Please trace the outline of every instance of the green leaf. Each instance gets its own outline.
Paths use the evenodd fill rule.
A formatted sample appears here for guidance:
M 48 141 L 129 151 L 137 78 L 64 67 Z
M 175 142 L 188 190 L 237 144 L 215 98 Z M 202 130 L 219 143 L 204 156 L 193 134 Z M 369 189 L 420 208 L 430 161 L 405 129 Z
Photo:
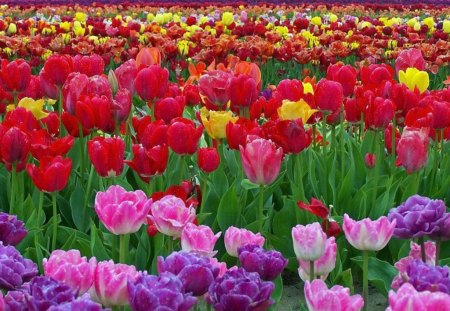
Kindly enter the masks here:
M 241 186 L 245 189 L 248 190 L 257 189 L 261 186 L 260 185 L 253 183 L 249 180 L 247 179 L 243 179 L 241 182 Z
M 217 213 L 217 219 L 220 229 L 224 231 L 230 226 L 237 225 L 240 214 L 240 207 L 238 198 L 236 194 L 236 188 L 234 183 L 226 192 L 220 201 Z
M 340 274 L 337 278 L 335 283 L 338 284 L 340 284 L 350 289 L 350 291 L 353 295 L 354 291 L 354 285 L 352 273 L 350 268 L 340 273 Z
M 273 282 L 275 286 L 275 288 L 273 292 L 272 293 L 271 297 L 274 301 L 274 303 L 271 307 L 270 310 L 277 310 L 277 306 L 282 297 L 283 291 L 283 281 L 281 275 L 279 275 Z
M 398 272 L 391 264 L 385 261 L 380 260 L 375 257 L 369 257 L 369 263 L 368 280 L 372 282 L 375 286 L 383 295 L 387 296 L 389 290 L 393 279 Z M 350 259 L 362 268 L 363 261 L 361 256 L 356 257 Z
M 149 237 L 146 231 L 147 230 L 142 230 L 142 233 L 137 232 L 136 235 L 138 237 L 139 241 L 136 251 L 135 261 L 137 269 L 140 270 L 146 270 L 148 262 L 149 262 L 151 250 L 150 244 Z
M 85 196 L 86 194 L 80 182 L 76 182 L 75 188 L 70 197 L 70 205 L 72 218 L 73 222 L 78 230 L 85 232 L 88 230 L 90 222 L 89 220 L 89 216 L 87 212 L 83 216 L 83 208 Z
M 90 245 L 92 254 L 96 257 L 98 261 L 111 259 L 107 252 L 102 241 L 99 236 L 97 228 L 95 227 L 95 223 L 91 221 L 91 235 L 90 233 L 91 238 Z

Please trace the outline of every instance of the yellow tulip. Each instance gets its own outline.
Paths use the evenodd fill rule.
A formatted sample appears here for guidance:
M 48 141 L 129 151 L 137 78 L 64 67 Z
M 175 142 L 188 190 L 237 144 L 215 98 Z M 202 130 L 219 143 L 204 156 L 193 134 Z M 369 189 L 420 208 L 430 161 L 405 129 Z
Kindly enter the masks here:
M 410 90 L 414 91 L 417 88 L 421 94 L 422 93 L 425 92 L 429 85 L 429 76 L 427 72 L 425 71 L 421 71 L 416 68 L 408 68 L 407 67 L 406 72 L 402 70 L 399 71 L 399 81 L 407 86 Z
M 189 41 L 185 40 L 182 40 L 177 43 L 178 50 L 181 55 L 187 55 L 189 51 Z
M 433 31 L 434 29 L 435 22 L 433 17 L 428 17 L 426 18 L 421 22 L 426 25 L 427 25 L 430 31 Z
M 448 34 L 450 33 L 450 20 L 444 20 L 443 23 L 443 31 Z
M 420 22 L 416 22 L 418 23 L 415 23 L 413 27 L 414 31 L 420 31 L 421 27 L 421 26 Z
M 84 36 L 85 32 L 85 28 L 83 28 L 83 27 L 79 21 L 76 21 L 74 22 L 73 31 L 76 36 Z
M 306 94 L 310 94 L 314 95 L 314 92 L 313 87 L 311 83 L 307 82 L 308 83 L 302 83 L 303 85 L 303 93 Z
M 154 19 L 154 21 L 160 25 L 163 25 L 164 23 L 164 16 L 161 14 L 157 14 Z
M 234 22 L 234 18 L 233 13 L 229 12 L 224 12 L 222 15 L 222 21 L 225 26 L 228 26 Z
M 31 98 L 25 97 L 19 101 L 18 106 L 18 107 L 22 107 L 29 111 L 39 120 L 48 116 L 48 113 L 47 113 L 43 111 L 44 105 L 45 104 L 44 99 L 35 100 Z
M 86 14 L 82 12 L 76 12 L 75 16 L 75 20 L 81 23 L 81 22 L 85 22 L 87 18 L 87 14 Z
M 71 26 L 70 22 L 61 22 L 60 24 L 60 28 L 67 32 L 70 31 L 70 26 Z
M 311 19 L 311 24 L 316 25 L 314 26 L 318 26 L 322 24 L 322 21 L 320 16 L 316 16 L 312 18 Z
M 232 111 L 209 111 L 206 107 L 202 107 L 200 111 L 201 120 L 206 131 L 212 139 L 221 139 L 226 137 L 226 125 L 230 122 L 235 123 L 238 119 L 238 117 L 233 117 Z
M 148 13 L 147 16 L 147 20 L 148 22 L 152 22 L 155 18 L 155 15 L 152 13 Z
M 337 22 L 338 18 L 335 14 L 331 13 L 329 16 L 329 20 L 332 24 L 333 23 Z
M 308 120 L 314 113 L 318 111 L 317 109 L 312 109 L 302 98 L 296 102 L 287 100 L 283 100 L 282 105 L 277 111 L 279 116 L 280 120 L 292 120 L 301 119 L 305 125 Z
M 7 29 L 7 33 L 10 34 L 15 34 L 17 31 L 17 27 L 15 23 L 10 23 Z

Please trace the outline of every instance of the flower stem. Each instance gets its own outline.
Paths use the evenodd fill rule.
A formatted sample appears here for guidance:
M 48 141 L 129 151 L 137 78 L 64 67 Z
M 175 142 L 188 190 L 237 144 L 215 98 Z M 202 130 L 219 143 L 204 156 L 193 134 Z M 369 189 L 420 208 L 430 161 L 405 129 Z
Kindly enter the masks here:
M 364 306 L 363 310 L 367 310 L 368 296 L 368 268 L 369 252 L 366 250 L 364 250 L 363 253 L 363 292 Z
M 202 200 L 200 206 L 200 208 L 198 214 L 201 214 L 203 211 L 204 206 L 206 197 L 207 186 L 208 178 L 208 174 L 205 174 L 204 178 L 201 179 L 202 185 L 201 190 Z
M 53 192 L 52 195 L 53 214 L 53 220 L 52 218 L 53 226 L 53 233 L 52 246 L 52 250 L 54 250 L 56 249 L 57 231 L 58 226 L 57 215 L 56 192 Z
M 301 153 L 295 155 L 295 180 L 297 181 L 295 185 L 293 186 L 298 188 L 298 200 L 302 200 L 302 201 L 306 199 L 305 196 L 304 191 L 303 178 L 301 170 Z
M 259 199 L 258 212 L 258 224 L 259 232 L 262 233 L 264 221 L 263 217 L 264 199 L 264 185 L 260 185 Z
M 323 114 L 322 119 L 323 142 L 322 140 L 323 145 L 322 146 L 323 158 L 323 162 L 324 176 L 325 180 L 323 192 L 325 200 L 326 201 L 330 200 L 329 199 L 328 194 L 328 169 L 327 164 L 328 166 L 327 155 L 326 138 L 327 124 L 326 122 L 327 118 L 327 114 L 324 110 Z
M 37 259 L 40 271 L 44 271 L 42 269 L 42 259 L 40 255 L 41 254 L 42 254 L 38 249 L 40 248 L 39 241 L 40 230 L 37 230 L 34 235 L 34 241 Z M 37 228 L 41 228 L 41 223 L 40 223 L 42 208 L 43 208 L 44 194 L 41 190 L 39 193 L 39 204 L 37 210 Z
M 15 198 L 17 189 L 16 188 L 16 182 L 17 184 L 16 178 L 17 180 L 16 164 L 12 164 L 11 173 L 11 188 L 10 205 L 10 209 L 9 213 L 13 215 L 15 214 L 14 210 L 15 204 Z
M 391 149 L 392 161 L 393 161 L 392 165 L 395 166 L 396 154 L 396 117 L 394 112 L 393 122 L 392 120 L 391 142 Z
M 86 191 L 86 193 L 83 204 L 83 208 L 82 212 L 83 220 L 85 220 L 87 209 L 88 201 L 90 196 L 93 179 L 94 172 L 94 168 L 92 164 L 91 166 L 90 172 L 89 174 L 87 186 Z
M 120 245 L 119 262 L 122 263 L 126 263 L 126 255 L 128 251 L 128 236 L 127 234 L 124 234 L 120 235 L 120 242 L 119 240 Z
M 314 263 L 314 262 L 312 259 L 310 262 L 310 282 L 312 282 L 315 278 Z
M 345 174 L 345 167 L 346 161 L 345 154 L 345 150 L 344 127 L 344 113 L 342 110 L 340 117 L 340 127 L 341 125 L 340 132 L 340 143 L 341 163 L 341 174 L 342 180 L 344 180 Z

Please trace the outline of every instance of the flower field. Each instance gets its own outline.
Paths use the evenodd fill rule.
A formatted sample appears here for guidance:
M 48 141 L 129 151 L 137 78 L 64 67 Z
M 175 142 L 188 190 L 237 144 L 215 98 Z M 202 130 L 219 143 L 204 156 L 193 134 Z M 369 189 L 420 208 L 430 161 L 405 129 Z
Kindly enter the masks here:
M 2 2 L 0 14 L 0 310 L 159 310 L 199 310 L 242 311 L 287 310 L 283 289 L 294 284 L 300 288 L 289 310 L 331 310 L 450 311 L 450 3 L 446 1 L 380 1 L 375 3 L 295 1 L 247 4 L 234 1 L 214 2 L 162 1 L 157 3 L 110 1 L 18 1 Z M 384 297 L 376 308 L 368 307 L 373 294 Z

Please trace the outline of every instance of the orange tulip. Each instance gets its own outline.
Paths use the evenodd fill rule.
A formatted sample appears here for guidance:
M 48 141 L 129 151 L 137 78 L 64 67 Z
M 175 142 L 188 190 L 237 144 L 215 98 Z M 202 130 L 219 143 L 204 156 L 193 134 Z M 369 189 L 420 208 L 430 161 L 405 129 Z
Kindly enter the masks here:
M 136 57 L 136 65 L 138 69 L 142 66 L 140 65 L 149 66 L 162 63 L 161 62 L 161 54 L 158 48 L 154 47 L 150 47 L 152 48 L 142 48 Z

